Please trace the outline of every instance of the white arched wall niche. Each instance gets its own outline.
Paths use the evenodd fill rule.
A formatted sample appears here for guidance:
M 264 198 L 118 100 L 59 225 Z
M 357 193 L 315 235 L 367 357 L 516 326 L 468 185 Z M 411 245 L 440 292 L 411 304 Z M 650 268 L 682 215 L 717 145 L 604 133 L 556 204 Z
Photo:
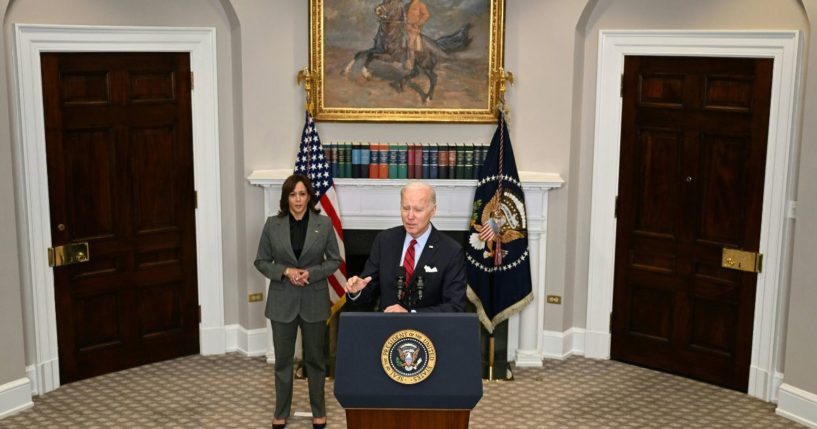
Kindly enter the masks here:
M 28 372 L 36 393 L 42 394 L 59 387 L 59 370 L 53 276 L 43 251 L 51 245 L 40 65 L 40 52 L 81 51 L 110 52 L 154 51 L 190 52 L 191 69 L 195 74 L 195 87 L 191 94 L 194 156 L 194 179 L 199 198 L 196 213 L 196 235 L 199 302 L 201 306 L 200 350 L 203 355 L 225 353 L 222 235 L 216 69 L 215 28 L 134 27 L 70 26 L 14 24 L 14 61 L 17 95 L 16 99 L 19 127 L 16 137 L 17 155 L 15 161 L 20 180 L 18 193 L 21 197 L 24 250 L 21 255 L 23 270 L 23 288 L 31 291 L 34 334 L 33 370 Z
M 615 233 L 614 203 L 618 187 L 621 118 L 620 77 L 626 55 L 748 57 L 774 58 L 774 64 L 760 246 L 760 252 L 765 255 L 763 272 L 758 274 L 748 394 L 764 400 L 773 400 L 781 380 L 776 370 L 778 366 L 778 325 L 782 323 L 779 312 L 782 283 L 788 263 L 783 256 L 788 254 L 791 220 L 789 216 L 791 202 L 789 187 L 792 172 L 791 157 L 797 136 L 796 119 L 799 115 L 801 36 L 799 31 L 659 31 L 601 30 L 599 40 L 592 190 L 585 355 L 594 358 L 610 358 L 610 315 L 612 309 Z

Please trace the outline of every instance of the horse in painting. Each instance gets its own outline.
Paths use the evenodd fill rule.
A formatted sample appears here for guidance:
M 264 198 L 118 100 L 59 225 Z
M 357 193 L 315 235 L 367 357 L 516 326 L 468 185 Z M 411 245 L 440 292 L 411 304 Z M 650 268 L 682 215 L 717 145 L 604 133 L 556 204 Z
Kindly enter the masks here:
M 341 72 L 342 75 L 349 74 L 355 64 L 363 59 L 361 74 L 368 80 L 372 78 L 368 68 L 372 61 L 377 60 L 405 65 L 408 57 L 408 46 L 406 34 L 404 30 L 405 18 L 405 11 L 402 0 L 385 0 L 374 9 L 379 25 L 374 40 L 373 46 L 369 49 L 358 51 Z M 433 99 L 438 77 L 435 68 L 440 59 L 447 58 L 453 53 L 465 50 L 470 44 L 472 40 L 470 34 L 471 24 L 467 23 L 455 32 L 436 39 L 421 34 L 422 50 L 415 52 L 415 58 L 409 70 L 401 70 L 399 78 L 392 81 L 390 85 L 399 92 L 403 92 L 406 86 L 416 77 L 422 73 L 428 77 L 429 87 L 427 91 L 418 90 L 422 102 L 426 104 Z

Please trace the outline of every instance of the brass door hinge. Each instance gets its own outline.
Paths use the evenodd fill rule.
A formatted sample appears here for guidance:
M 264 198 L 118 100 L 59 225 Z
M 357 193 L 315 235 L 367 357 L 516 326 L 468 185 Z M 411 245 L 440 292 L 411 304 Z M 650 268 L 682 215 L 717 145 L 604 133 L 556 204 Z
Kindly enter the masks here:
M 198 192 L 196 191 L 194 191 L 194 209 L 198 209 Z
M 198 322 L 201 323 L 202 319 L 202 309 L 200 304 L 198 307 Z
M 620 97 L 623 98 L 624 94 L 624 83 L 625 75 L 622 73 L 620 77 Z
M 190 90 L 192 91 L 194 88 L 194 73 L 192 70 L 190 73 Z

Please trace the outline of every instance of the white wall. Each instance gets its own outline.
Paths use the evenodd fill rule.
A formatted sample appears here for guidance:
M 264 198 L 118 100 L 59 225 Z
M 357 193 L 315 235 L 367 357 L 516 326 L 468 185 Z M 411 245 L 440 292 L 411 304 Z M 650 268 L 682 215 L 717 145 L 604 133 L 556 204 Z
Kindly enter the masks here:
M 16 221 L 15 204 L 0 204 L 0 243 L 5 243 L 0 248 L 0 345 L 0 385 L 25 377 L 25 363 L 23 332 L 19 261 L 16 243 L 18 243 Z M 9 80 L 7 55 L 0 59 L 0 99 L 6 102 L 0 102 L 0 198 L 6 202 L 14 200 L 14 185 L 11 130 L 11 123 L 9 97 Z M 7 32 L 0 35 L 0 47 L 8 46 Z M 0 13 L 5 10 L 8 4 L 8 0 L 0 0 Z

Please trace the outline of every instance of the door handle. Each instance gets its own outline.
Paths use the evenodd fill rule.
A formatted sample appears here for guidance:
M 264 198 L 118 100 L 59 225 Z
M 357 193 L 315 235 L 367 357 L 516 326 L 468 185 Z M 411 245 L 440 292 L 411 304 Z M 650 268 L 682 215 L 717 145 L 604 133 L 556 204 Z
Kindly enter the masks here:
M 81 243 L 71 243 L 59 246 L 56 246 L 48 249 L 49 266 L 56 267 L 87 262 L 90 260 L 90 256 L 87 242 L 83 242 Z
M 730 248 L 722 248 L 722 267 L 725 268 L 749 272 L 758 273 L 762 271 L 762 259 L 763 255 L 759 253 Z

